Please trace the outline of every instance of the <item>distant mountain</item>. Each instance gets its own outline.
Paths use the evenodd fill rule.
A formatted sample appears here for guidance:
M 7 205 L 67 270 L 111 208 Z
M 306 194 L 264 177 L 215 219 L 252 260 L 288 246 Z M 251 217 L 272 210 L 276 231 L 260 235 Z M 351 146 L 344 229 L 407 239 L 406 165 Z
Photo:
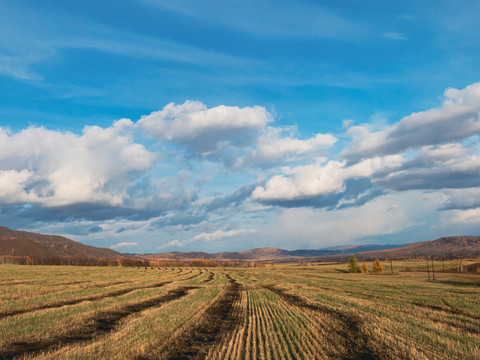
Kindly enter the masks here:
M 304 249 L 291 251 L 277 248 L 266 247 L 234 252 L 207 253 L 203 252 L 168 252 L 162 253 L 138 255 L 143 258 L 152 259 L 204 259 L 227 260 L 240 260 L 275 261 L 296 260 L 308 258 L 314 258 L 348 254 L 352 254 L 359 251 L 365 251 L 389 249 L 401 246 L 403 245 L 352 245 L 325 249 L 313 250 Z
M 233 260 L 278 261 L 293 261 L 305 259 L 337 260 L 343 261 L 353 254 L 360 260 L 367 260 L 376 258 L 383 259 L 387 258 L 391 259 L 411 257 L 422 257 L 429 256 L 457 258 L 466 257 L 480 257 L 480 236 L 454 236 L 452 237 L 443 237 L 435 240 L 412 243 L 407 245 L 353 245 L 334 247 L 324 249 L 312 250 L 287 250 L 267 247 L 235 252 L 205 253 L 207 252 L 168 252 L 164 253 L 139 255 L 140 257 L 148 259 L 175 259 L 179 260 L 198 259 Z
M 392 259 L 410 257 L 423 257 L 427 256 L 456 258 L 469 257 L 480 257 L 480 236 L 452 236 L 450 237 L 442 237 L 434 240 L 412 243 L 396 249 L 389 249 L 377 251 L 361 252 L 355 255 L 360 259 L 373 258 L 388 258 Z
M 212 253 L 200 252 L 167 252 L 163 253 L 134 255 L 130 254 L 123 254 L 107 248 L 99 248 L 82 244 L 61 236 L 40 234 L 23 231 L 19 231 L 0 226 L 0 256 L 32 256 L 38 258 L 67 258 L 71 257 L 86 258 L 109 259 L 131 258 L 152 260 L 157 259 L 191 260 L 210 259 L 220 260 L 267 261 L 295 261 L 304 259 L 331 260 L 343 261 L 353 254 L 360 260 L 377 259 L 392 259 L 409 257 L 442 256 L 453 258 L 470 257 L 480 257 L 480 236 L 463 236 L 443 237 L 435 240 L 413 243 L 406 245 L 352 245 L 313 250 L 306 249 L 294 250 L 286 250 L 277 248 L 265 247 L 241 251 Z
M 92 258 L 113 259 L 126 257 L 127 256 L 107 248 L 99 248 L 82 244 L 61 236 L 51 235 L 45 235 L 23 231 L 19 231 L 0 226 L 0 256 L 31 256 L 39 258 L 60 258 L 73 257 Z

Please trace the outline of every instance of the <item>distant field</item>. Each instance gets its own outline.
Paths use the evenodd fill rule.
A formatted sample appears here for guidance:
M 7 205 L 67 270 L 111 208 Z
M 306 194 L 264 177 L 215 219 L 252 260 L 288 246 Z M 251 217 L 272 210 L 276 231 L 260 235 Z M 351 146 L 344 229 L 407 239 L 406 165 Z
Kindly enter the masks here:
M 228 359 L 480 359 L 480 275 L 442 272 L 444 264 L 447 270 L 455 268 L 455 262 L 436 263 L 436 282 L 428 282 L 424 261 L 411 262 L 394 262 L 394 275 L 390 275 L 390 265 L 384 263 L 385 275 L 345 273 L 348 264 L 334 264 L 314 266 L 271 265 L 261 268 L 147 268 L 0 265 L 0 359 Z

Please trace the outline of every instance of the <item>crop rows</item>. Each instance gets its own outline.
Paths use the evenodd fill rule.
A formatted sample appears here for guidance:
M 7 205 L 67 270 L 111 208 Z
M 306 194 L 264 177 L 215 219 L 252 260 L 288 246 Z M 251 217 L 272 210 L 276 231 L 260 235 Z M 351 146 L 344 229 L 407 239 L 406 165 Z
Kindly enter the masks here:
M 263 359 L 267 360 L 310 359 L 367 359 L 376 358 L 409 359 L 472 359 L 480 357 L 480 277 L 473 275 L 439 274 L 438 282 L 429 282 L 420 277 L 422 273 L 374 276 L 342 273 L 338 265 L 314 269 L 290 265 L 254 269 L 190 268 L 100 268 L 39 266 L 35 267 L 7 265 L 0 267 L 0 359 L 123 359 L 142 360 L 165 359 Z

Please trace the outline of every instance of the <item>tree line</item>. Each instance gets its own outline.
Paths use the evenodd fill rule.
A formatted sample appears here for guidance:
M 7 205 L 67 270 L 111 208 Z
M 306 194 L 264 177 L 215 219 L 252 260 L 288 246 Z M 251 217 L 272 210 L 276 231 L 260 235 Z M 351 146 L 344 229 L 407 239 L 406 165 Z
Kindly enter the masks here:
M 131 258 L 111 259 L 80 257 L 45 257 L 23 256 L 0 256 L 0 264 L 35 265 L 61 265 L 84 266 L 110 266 L 147 268 L 150 267 L 265 267 L 263 263 L 240 261 L 219 261 L 212 259 L 204 259 L 187 261 L 181 260 L 150 260 Z

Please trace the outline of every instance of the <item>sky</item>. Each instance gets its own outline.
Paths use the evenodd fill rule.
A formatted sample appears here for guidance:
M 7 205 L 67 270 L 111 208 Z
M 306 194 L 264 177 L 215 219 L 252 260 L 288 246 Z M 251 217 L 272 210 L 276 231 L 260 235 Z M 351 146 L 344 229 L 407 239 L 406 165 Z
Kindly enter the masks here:
M 445 235 L 480 235 L 480 31 L 478 1 L 284 1 L 216 0 L 18 1 L 0 0 L 0 225 L 16 229 L 66 236 L 82 243 L 132 253 L 150 253 L 170 251 L 233 251 L 268 246 L 289 249 L 322 248 L 353 244 L 400 244 L 434 239 Z

